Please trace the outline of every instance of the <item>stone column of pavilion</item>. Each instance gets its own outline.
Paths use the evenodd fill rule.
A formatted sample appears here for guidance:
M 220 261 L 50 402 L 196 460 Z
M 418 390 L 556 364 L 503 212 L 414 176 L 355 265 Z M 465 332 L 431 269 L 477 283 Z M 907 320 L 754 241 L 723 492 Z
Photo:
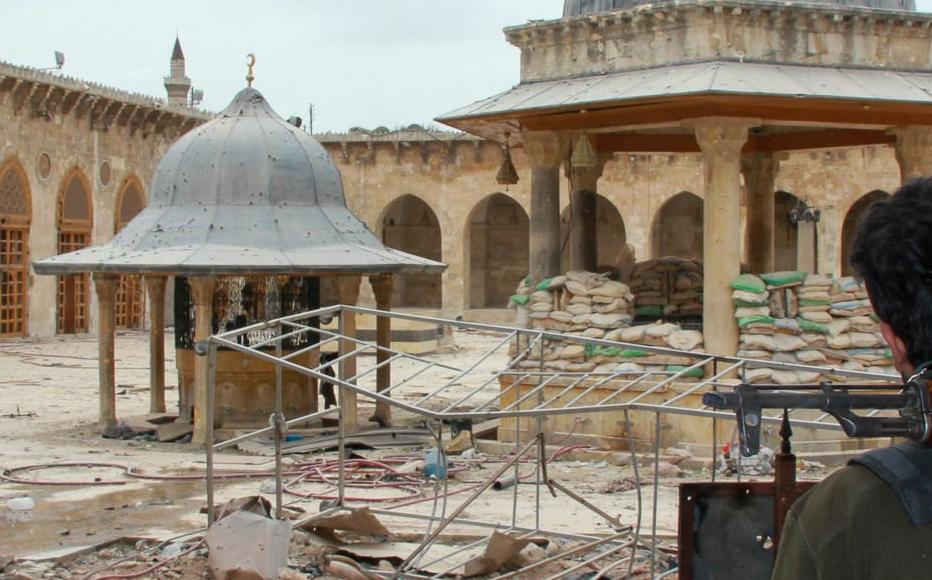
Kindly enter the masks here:
M 340 312 L 339 331 L 342 337 L 338 342 L 338 353 L 341 358 L 338 370 L 338 375 L 341 380 L 349 382 L 357 373 L 357 367 L 355 355 L 342 358 L 356 349 L 356 344 L 353 340 L 356 335 L 356 313 L 344 310 Z M 347 389 L 339 389 L 340 395 L 338 403 L 342 408 L 344 428 L 349 432 L 358 431 L 358 409 L 357 394 Z M 340 276 L 337 283 L 340 305 L 355 306 L 359 300 L 361 276 Z
M 765 152 L 744 154 L 741 159 L 741 169 L 744 179 L 747 198 L 747 233 L 746 237 L 747 263 L 753 273 L 773 272 L 774 268 L 774 186 L 779 167 L 779 161 L 773 153 Z
M 703 155 L 705 186 L 703 238 L 704 248 L 703 263 L 704 273 L 703 330 L 706 350 L 711 353 L 723 355 L 736 355 L 738 344 L 738 329 L 735 322 L 729 282 L 740 273 L 741 252 L 740 226 L 741 151 L 748 138 L 748 129 L 755 124 L 746 120 L 723 118 L 706 118 L 694 122 L 695 137 Z
M 115 398 L 115 301 L 116 291 L 119 281 L 119 277 L 113 274 L 105 273 L 94 273 L 93 278 L 99 304 L 98 323 L 99 370 L 99 423 L 101 428 L 105 430 L 113 427 L 117 424 Z
M 149 299 L 150 335 L 149 339 L 150 355 L 150 413 L 166 413 L 165 386 L 165 347 L 164 338 L 165 316 L 165 291 L 168 277 L 147 275 L 145 279 Z
M 379 316 L 376 320 L 376 343 L 380 348 L 376 354 L 376 364 L 379 365 L 376 371 L 376 392 L 381 392 L 389 388 L 391 384 L 391 363 L 387 362 L 391 356 L 389 352 L 381 349 L 391 347 L 391 318 L 387 316 Z M 376 276 L 370 276 L 369 281 L 375 296 L 377 309 L 383 311 L 390 311 L 392 303 L 393 277 L 390 273 Z M 391 407 L 386 403 L 377 401 L 373 419 L 382 427 L 388 427 L 392 426 Z
M 560 178 L 560 168 L 564 161 L 565 154 L 558 134 L 551 132 L 536 132 L 524 131 L 522 135 L 522 142 L 531 167 L 531 194 L 529 272 L 532 281 L 536 282 L 559 274 L 560 268 L 560 210 L 559 206 Z
M 574 152 L 566 166 L 566 174 L 570 181 L 570 242 L 569 259 L 570 269 L 577 270 L 595 271 L 598 266 L 597 209 L 597 184 L 604 167 L 604 159 L 597 155 L 589 137 L 584 134 L 574 143 Z M 577 154 L 577 148 L 586 147 L 590 153 L 584 157 Z
M 891 131 L 896 138 L 895 147 L 895 155 L 900 168 L 901 178 L 902 183 L 914 178 L 924 176 L 932 176 L 932 127 L 926 126 L 909 126 L 897 128 Z
M 195 323 L 194 338 L 195 344 L 203 343 L 208 340 L 212 333 L 214 292 L 216 287 L 216 278 L 212 276 L 197 276 L 188 278 L 195 312 Z M 195 357 L 194 388 L 195 393 L 192 442 L 206 444 L 208 430 L 206 420 L 208 416 L 208 391 L 209 357 L 202 354 Z

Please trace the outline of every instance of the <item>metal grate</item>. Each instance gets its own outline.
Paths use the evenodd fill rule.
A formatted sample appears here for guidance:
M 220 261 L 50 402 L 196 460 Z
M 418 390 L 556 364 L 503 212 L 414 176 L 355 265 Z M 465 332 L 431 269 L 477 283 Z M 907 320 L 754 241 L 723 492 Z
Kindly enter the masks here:
M 72 274 L 58 277 L 58 332 L 64 334 L 84 333 L 88 331 L 89 278 L 88 274 Z M 60 254 L 74 251 L 87 247 L 90 235 L 90 231 L 60 231 L 58 249 Z
M 141 275 L 124 275 L 120 277 L 120 282 L 117 292 L 115 309 L 116 313 L 116 327 L 126 329 L 144 329 L 145 305 L 145 295 L 143 279 Z
M 27 314 L 25 289 L 28 272 L 28 227 L 9 224 L 0 223 L 0 337 L 18 337 L 26 335 L 26 326 Z

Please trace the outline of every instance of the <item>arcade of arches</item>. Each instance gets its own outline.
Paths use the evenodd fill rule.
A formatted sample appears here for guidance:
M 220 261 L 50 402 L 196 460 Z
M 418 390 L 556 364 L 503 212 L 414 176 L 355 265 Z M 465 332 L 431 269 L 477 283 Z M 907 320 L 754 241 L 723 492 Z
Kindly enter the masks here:
M 469 307 L 474 309 L 507 307 L 509 296 L 514 293 L 516 282 L 526 275 L 529 246 L 529 217 L 517 201 L 503 193 L 495 193 L 481 201 L 473 210 L 468 221 L 468 231 L 466 237 L 468 247 Z
M 441 231 L 438 219 L 433 210 L 421 199 L 413 195 L 405 194 L 395 200 L 386 208 L 381 224 L 382 241 L 386 246 L 412 254 L 442 262 Z M 441 273 L 407 273 L 395 276 L 392 303 L 397 306 L 437 309 L 441 307 L 442 301 Z

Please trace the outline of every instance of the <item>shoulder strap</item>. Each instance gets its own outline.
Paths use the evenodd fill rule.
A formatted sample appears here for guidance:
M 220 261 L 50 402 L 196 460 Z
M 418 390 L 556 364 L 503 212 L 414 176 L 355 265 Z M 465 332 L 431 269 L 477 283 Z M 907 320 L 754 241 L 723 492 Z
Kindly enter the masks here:
M 851 459 L 849 463 L 866 467 L 891 488 L 906 511 L 913 526 L 932 524 L 932 448 L 927 448 L 911 440 L 894 446 L 871 451 L 857 458 Z

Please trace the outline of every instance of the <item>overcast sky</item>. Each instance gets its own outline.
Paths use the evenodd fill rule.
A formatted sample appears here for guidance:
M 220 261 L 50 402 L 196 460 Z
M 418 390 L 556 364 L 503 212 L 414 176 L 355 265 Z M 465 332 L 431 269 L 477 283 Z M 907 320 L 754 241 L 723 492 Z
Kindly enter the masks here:
M 298 115 L 307 120 L 309 103 L 315 103 L 315 131 L 428 123 L 436 116 L 508 88 L 519 82 L 519 51 L 504 40 L 502 28 L 531 20 L 560 18 L 564 0 L 294 0 L 244 1 L 162 0 L 143 2 L 136 0 L 3 0 L 4 34 L 0 35 L 0 59 L 14 64 L 38 67 L 54 65 L 54 50 L 65 52 L 64 74 L 164 98 L 163 76 L 168 75 L 169 59 L 177 30 L 186 56 L 188 77 L 205 93 L 204 108 L 220 111 L 244 84 L 246 53 L 256 53 L 255 84 L 283 117 Z
M 66 53 L 65 74 L 135 92 L 165 97 L 162 77 L 168 74 L 169 58 L 177 31 L 187 59 L 187 74 L 206 95 L 202 106 L 213 111 L 221 110 L 244 84 L 246 53 L 257 54 L 256 84 L 282 116 L 298 115 L 307 120 L 309 103 L 315 103 L 315 131 L 344 131 L 353 126 L 373 128 L 382 124 L 391 128 L 412 123 L 428 124 L 436 116 L 509 88 L 518 82 L 520 53 L 503 39 L 502 28 L 535 19 L 553 19 L 562 16 L 562 0 L 188 0 L 3 0 L 4 31 L 0 38 L 0 59 L 14 64 L 38 67 L 54 65 L 53 50 Z M 932 0 L 917 0 L 920 10 L 932 12 Z

